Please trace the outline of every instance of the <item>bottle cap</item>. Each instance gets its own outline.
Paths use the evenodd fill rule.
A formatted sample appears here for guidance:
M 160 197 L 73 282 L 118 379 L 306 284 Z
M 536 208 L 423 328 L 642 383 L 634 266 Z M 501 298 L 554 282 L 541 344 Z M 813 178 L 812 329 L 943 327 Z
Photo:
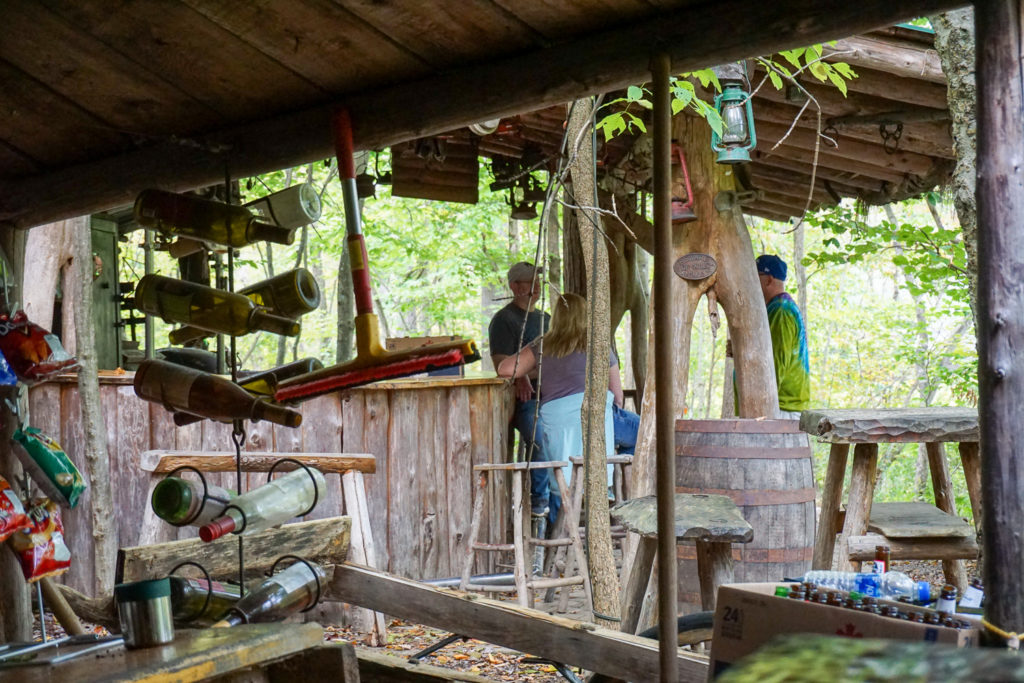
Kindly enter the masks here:
M 179 523 L 188 518 L 193 499 L 193 491 L 190 483 L 178 477 L 167 477 L 160 481 L 154 488 L 151 498 L 152 509 L 157 516 L 173 524 Z
M 224 515 L 199 528 L 200 539 L 206 542 L 210 542 L 219 538 L 235 530 L 236 524 L 233 518 L 228 515 Z
M 929 602 L 931 598 L 931 589 L 930 584 L 926 581 L 918 581 L 916 584 L 917 594 L 916 598 L 918 602 L 925 603 Z

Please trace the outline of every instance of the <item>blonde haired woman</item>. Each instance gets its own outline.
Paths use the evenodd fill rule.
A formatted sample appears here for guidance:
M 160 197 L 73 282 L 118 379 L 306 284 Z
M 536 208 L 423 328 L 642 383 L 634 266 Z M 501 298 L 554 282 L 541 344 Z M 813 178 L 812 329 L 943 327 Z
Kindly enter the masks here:
M 587 313 L 587 301 L 579 295 L 567 293 L 560 296 L 554 303 L 551 327 L 548 333 L 526 346 L 516 355 L 504 359 L 497 368 L 498 375 L 504 377 L 522 377 L 537 367 L 542 348 L 542 363 L 539 391 L 540 413 L 545 457 L 549 460 L 567 460 L 571 457 L 583 455 L 581 412 L 585 389 L 588 340 Z M 605 436 L 606 456 L 614 453 L 612 403 L 621 406 L 623 397 L 617 359 L 610 353 L 609 362 L 609 378 L 605 414 Z M 552 487 L 550 499 L 551 519 L 556 519 L 560 500 L 557 491 Z

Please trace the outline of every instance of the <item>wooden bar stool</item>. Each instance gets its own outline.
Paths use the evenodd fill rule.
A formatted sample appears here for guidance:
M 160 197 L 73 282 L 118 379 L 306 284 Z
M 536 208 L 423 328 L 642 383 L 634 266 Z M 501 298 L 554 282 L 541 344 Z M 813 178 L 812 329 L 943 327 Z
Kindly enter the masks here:
M 577 528 L 570 528 L 566 535 L 550 539 L 533 538 L 530 534 L 529 525 L 524 524 L 524 488 L 530 484 L 524 474 L 537 469 L 552 469 L 563 500 L 569 500 L 569 491 L 561 469 L 571 464 L 567 461 L 494 463 L 473 466 L 479 477 L 465 559 L 459 589 L 492 592 L 515 590 L 520 606 L 532 606 L 532 590 L 583 585 L 589 602 L 590 598 L 589 578 L 581 540 Z M 479 538 L 484 502 L 488 495 L 488 488 L 496 472 L 510 472 L 512 476 L 513 540 L 512 544 L 479 542 Z M 495 552 L 512 551 L 514 555 L 514 587 L 474 584 L 470 581 L 476 552 Z M 527 552 L 528 545 L 531 551 L 534 546 L 571 548 L 570 567 L 577 568 L 575 572 L 566 571 L 561 577 L 531 577 L 532 552 Z
M 718 586 L 733 581 L 732 542 L 747 543 L 753 539 L 753 528 L 742 516 L 736 504 L 727 496 L 708 494 L 677 494 L 675 496 L 675 530 L 677 541 L 694 541 L 696 545 L 697 564 L 703 610 L 714 611 Z M 611 510 L 611 516 L 629 530 L 641 536 L 634 564 L 630 569 L 624 587 L 621 632 L 636 633 L 643 599 L 651 576 L 657 549 L 657 502 L 655 496 L 646 496 L 620 503 Z

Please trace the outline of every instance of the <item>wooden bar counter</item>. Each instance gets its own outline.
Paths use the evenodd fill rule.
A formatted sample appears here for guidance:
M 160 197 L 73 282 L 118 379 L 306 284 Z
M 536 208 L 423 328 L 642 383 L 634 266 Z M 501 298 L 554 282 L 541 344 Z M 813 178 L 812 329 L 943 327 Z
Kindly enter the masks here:
M 304 423 L 295 430 L 263 422 L 247 423 L 244 451 L 292 453 L 367 453 L 377 457 L 376 473 L 365 475 L 369 519 L 374 536 L 378 568 L 416 580 L 458 575 L 472 508 L 472 466 L 504 459 L 513 398 L 510 384 L 500 378 L 449 378 L 406 379 L 377 383 L 299 403 Z M 99 379 L 109 455 L 115 517 L 120 548 L 137 544 L 145 508 L 149 474 L 140 469 L 139 454 L 154 449 L 233 453 L 230 425 L 207 421 L 176 428 L 167 410 L 136 397 L 132 384 L 135 374 L 102 372 Z M 86 477 L 83 429 L 76 375 L 66 375 L 31 388 L 29 423 L 58 440 Z M 97 595 L 92 568 L 91 495 L 87 488 L 76 508 L 64 511 L 65 536 L 74 558 L 64 582 L 89 595 Z M 328 496 L 307 519 L 333 517 L 344 513 L 340 475 L 328 474 Z M 505 500 L 493 500 L 487 508 L 501 513 L 486 521 L 495 539 L 505 530 Z M 234 473 L 211 475 L 213 483 L 235 489 Z M 245 474 L 249 488 L 267 481 L 264 473 Z M 191 538 L 197 534 L 193 528 L 182 528 L 177 538 Z M 494 571 L 493 567 L 481 566 L 480 571 Z

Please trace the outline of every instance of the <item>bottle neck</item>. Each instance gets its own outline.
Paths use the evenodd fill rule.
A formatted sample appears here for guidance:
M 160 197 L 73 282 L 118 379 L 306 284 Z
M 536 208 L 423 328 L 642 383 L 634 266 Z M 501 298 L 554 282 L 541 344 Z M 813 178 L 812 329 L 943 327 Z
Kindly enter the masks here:
M 302 414 L 292 409 L 278 404 L 272 403 L 265 399 L 258 399 L 253 406 L 252 415 L 253 420 L 265 420 L 273 423 L 292 428 L 300 426 L 302 422 Z
M 254 327 L 286 336 L 297 336 L 301 329 L 300 322 L 271 313 L 263 309 L 257 308 L 250 314 L 250 320 Z
M 248 241 L 253 242 L 261 240 L 280 244 L 289 245 L 294 242 L 296 228 L 288 229 L 255 220 L 251 220 L 246 232 Z

